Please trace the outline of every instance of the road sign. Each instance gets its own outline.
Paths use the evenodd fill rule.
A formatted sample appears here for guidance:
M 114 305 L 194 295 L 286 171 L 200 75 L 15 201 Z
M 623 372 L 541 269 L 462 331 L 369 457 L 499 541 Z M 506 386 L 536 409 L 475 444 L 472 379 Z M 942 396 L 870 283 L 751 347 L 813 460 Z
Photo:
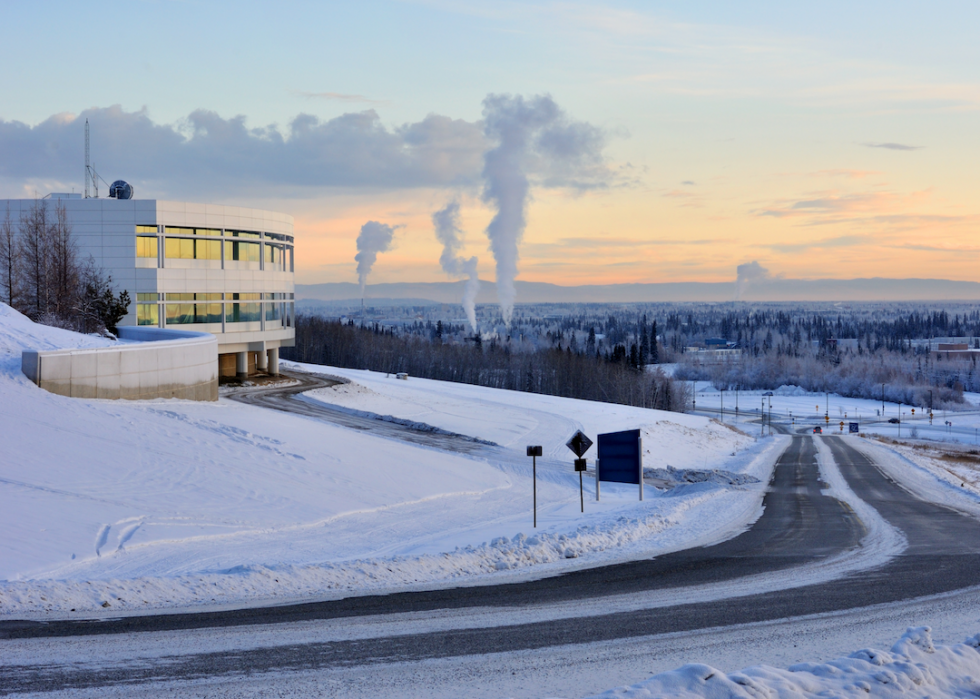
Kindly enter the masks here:
M 589 450 L 593 443 L 586 435 L 579 430 L 571 438 L 566 444 L 569 449 L 575 453 L 577 457 L 582 458 L 587 451 Z
M 855 422 L 850 422 L 849 425 L 849 433 L 859 433 L 859 423 Z
M 598 435 L 598 456 L 596 464 L 596 479 L 597 501 L 599 497 L 599 482 L 603 480 L 610 482 L 639 484 L 640 501 L 643 499 L 642 464 L 642 442 L 639 430 L 630 430 Z

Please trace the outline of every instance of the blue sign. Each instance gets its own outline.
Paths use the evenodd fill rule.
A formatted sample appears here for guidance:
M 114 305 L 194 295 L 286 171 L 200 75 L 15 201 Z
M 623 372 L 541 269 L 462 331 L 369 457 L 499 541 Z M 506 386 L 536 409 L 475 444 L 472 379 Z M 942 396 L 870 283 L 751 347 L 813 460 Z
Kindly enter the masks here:
M 850 422 L 849 425 L 849 433 L 859 433 L 859 423 L 855 422 Z
M 640 430 L 631 430 L 622 432 L 598 434 L 597 481 L 637 484 L 641 482 L 642 463 Z

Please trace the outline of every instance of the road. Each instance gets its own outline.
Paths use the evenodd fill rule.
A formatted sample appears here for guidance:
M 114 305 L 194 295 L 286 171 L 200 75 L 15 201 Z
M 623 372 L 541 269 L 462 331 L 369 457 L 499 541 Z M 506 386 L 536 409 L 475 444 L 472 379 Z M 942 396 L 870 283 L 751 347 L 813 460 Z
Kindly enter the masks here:
M 125 660 L 101 668 L 69 662 L 20 662 L 0 667 L 0 693 L 114 686 L 141 681 L 219 679 L 269 671 L 337 671 L 348 668 L 547 649 L 574 644 L 618 641 L 852 610 L 975 587 L 980 566 L 980 526 L 974 518 L 919 500 L 885 475 L 876 465 L 841 437 L 823 437 L 853 492 L 907 537 L 907 550 L 880 567 L 812 585 L 678 603 L 661 603 L 622 610 L 623 602 L 661 591 L 670 599 L 681 600 L 692 590 L 735 585 L 751 576 L 766 575 L 791 579 L 799 569 L 858 547 L 866 527 L 850 509 L 822 491 L 812 437 L 796 435 L 778 462 L 764 500 L 764 515 L 746 532 L 721 544 L 623 564 L 582 570 L 530 582 L 348 598 L 337 601 L 236 611 L 148 616 L 94 622 L 3 622 L 0 626 L 0 644 L 64 638 L 71 643 L 102 635 L 184 634 L 187 639 L 197 631 L 260 635 L 264 627 L 278 629 L 317 623 L 333 631 L 305 637 L 287 633 L 288 642 L 239 643 L 227 648 L 194 648 L 160 657 Z M 410 438 L 405 431 L 387 427 L 397 438 Z
M 374 417 L 335 407 L 325 403 L 303 400 L 301 394 L 313 390 L 339 384 L 343 380 L 297 371 L 285 372 L 281 375 L 296 382 L 288 385 L 277 384 L 230 391 L 223 396 L 243 403 L 317 419 L 348 428 L 371 432 L 375 435 L 408 442 L 423 446 L 463 453 L 476 453 L 494 445 L 478 439 L 416 424 L 383 421 Z

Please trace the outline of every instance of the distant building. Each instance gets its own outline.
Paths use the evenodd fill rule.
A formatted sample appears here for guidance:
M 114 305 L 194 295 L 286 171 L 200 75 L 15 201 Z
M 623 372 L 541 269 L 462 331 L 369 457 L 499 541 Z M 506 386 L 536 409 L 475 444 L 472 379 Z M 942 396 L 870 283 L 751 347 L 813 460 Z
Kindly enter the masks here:
M 77 194 L 52 194 L 42 200 L 53 218 L 55 204 L 64 206 L 81 262 L 91 256 L 111 278 L 116 291 L 127 290 L 133 302 L 120 325 L 170 327 L 212 333 L 217 337 L 220 375 L 245 375 L 261 369 L 278 374 L 279 348 L 293 346 L 295 338 L 293 218 L 287 214 L 240 207 L 138 199 L 84 198 Z M 0 212 L 8 208 L 14 224 L 35 204 L 35 199 L 0 200 Z
M 971 348 L 968 343 L 937 343 L 936 349 L 931 350 L 931 356 L 935 360 L 971 361 L 975 363 L 980 355 L 980 348 Z

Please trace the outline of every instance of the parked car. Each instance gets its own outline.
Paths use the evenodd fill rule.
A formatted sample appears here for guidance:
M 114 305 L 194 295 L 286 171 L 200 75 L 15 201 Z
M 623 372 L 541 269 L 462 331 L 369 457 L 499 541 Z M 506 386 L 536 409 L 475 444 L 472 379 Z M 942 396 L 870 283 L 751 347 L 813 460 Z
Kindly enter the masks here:
M 895 417 L 888 419 L 888 423 L 893 424 L 898 424 L 900 423 L 900 419 Z
M 815 426 L 813 429 L 813 433 L 816 434 L 822 434 L 822 428 L 819 426 Z

